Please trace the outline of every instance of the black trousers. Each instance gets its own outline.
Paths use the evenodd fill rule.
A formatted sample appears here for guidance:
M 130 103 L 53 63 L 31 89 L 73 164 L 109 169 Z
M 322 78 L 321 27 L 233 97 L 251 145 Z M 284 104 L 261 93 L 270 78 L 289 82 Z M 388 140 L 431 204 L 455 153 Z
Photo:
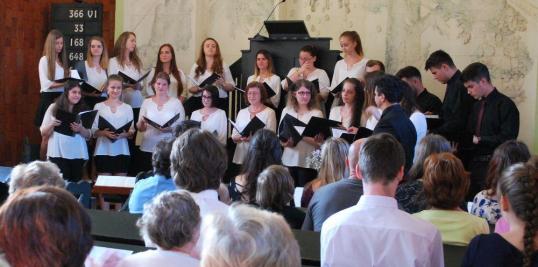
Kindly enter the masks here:
M 472 201 L 475 195 L 482 190 L 486 189 L 486 176 L 490 158 L 491 160 L 491 155 L 481 155 L 479 156 L 475 156 L 470 160 L 468 169 L 470 173 L 470 187 L 467 196 L 466 201 Z
M 288 167 L 290 173 L 294 180 L 296 188 L 297 187 L 304 187 L 305 184 L 311 181 L 317 177 L 317 171 L 313 169 L 298 167 Z
M 50 161 L 58 166 L 63 176 L 64 180 L 74 182 L 79 182 L 82 178 L 83 170 L 83 166 L 86 160 L 82 159 L 67 159 L 63 158 L 49 157 L 49 161 Z

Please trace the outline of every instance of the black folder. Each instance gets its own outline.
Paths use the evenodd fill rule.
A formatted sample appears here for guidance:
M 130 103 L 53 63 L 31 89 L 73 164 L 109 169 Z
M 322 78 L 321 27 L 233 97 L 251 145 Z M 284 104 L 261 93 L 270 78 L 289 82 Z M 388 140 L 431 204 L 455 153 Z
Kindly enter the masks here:
M 81 123 L 83 127 L 89 129 L 92 125 L 94 120 L 97 113 L 97 110 L 84 111 L 77 114 L 72 113 L 59 109 L 58 109 L 55 116 L 57 120 L 61 121 L 61 125 L 54 127 L 54 131 L 65 135 L 74 136 L 75 134 L 71 129 L 70 124 L 74 122 Z
M 425 115 L 427 123 L 427 128 L 428 130 L 432 130 L 437 128 L 443 124 L 443 120 L 438 116 L 440 115 Z
M 239 130 L 236 125 L 233 121 L 229 120 L 233 127 L 239 132 L 242 137 L 247 137 L 252 135 L 257 131 L 264 128 L 265 127 L 265 123 L 264 123 L 256 116 L 255 115 L 245 127 L 243 130 Z
M 372 135 L 373 131 L 367 128 L 363 127 L 359 127 L 356 134 L 348 133 L 343 133 L 339 136 L 335 136 L 333 132 L 333 137 L 345 139 L 349 144 L 351 144 L 355 141 L 362 138 L 366 138 Z
M 301 121 L 294 117 L 289 114 L 286 114 L 282 120 L 280 124 L 278 132 L 279 138 L 282 142 L 287 142 L 291 137 L 294 143 L 295 147 L 302 138 L 301 134 L 295 129 L 295 126 L 304 127 L 308 126 L 307 125 Z
M 316 79 L 311 81 L 312 82 L 314 86 L 314 90 L 315 90 L 317 95 L 318 94 L 320 93 L 319 83 L 319 79 Z
M 285 80 L 287 81 L 288 91 L 293 91 L 294 86 L 294 82 L 288 77 L 286 75 Z
M 263 82 L 263 85 L 267 93 L 267 97 L 270 98 L 276 95 L 276 93 L 273 88 L 269 86 L 270 85 L 265 82 Z
M 346 78 L 335 87 L 330 91 L 335 97 L 337 94 L 342 92 L 344 83 L 348 78 Z
M 331 136 L 332 136 L 331 128 L 340 128 L 340 123 L 341 122 L 313 116 L 309 121 L 303 133 L 302 134 L 303 136 L 314 137 L 319 134 L 322 134 L 325 139 Z
M 74 82 L 78 82 L 76 83 L 84 82 L 84 80 L 76 78 L 68 77 L 64 78 L 55 80 L 53 81 L 57 83 Z
M 157 129 L 161 129 L 169 127 L 176 121 L 179 119 L 180 115 L 180 113 L 178 113 L 165 123 L 162 125 L 161 125 L 150 119 L 145 116 L 143 116 L 144 120 L 153 127 Z
M 216 80 L 220 78 L 220 76 L 218 74 L 214 73 L 212 75 L 207 78 L 198 85 L 198 87 L 202 88 L 207 85 L 212 85 Z
M 107 129 L 115 134 L 120 134 L 124 132 L 128 132 L 131 127 L 133 120 L 130 121 L 124 125 L 118 128 L 115 128 L 111 123 L 101 116 L 99 116 L 98 124 L 98 128 L 99 130 L 103 130 Z M 108 139 L 112 142 L 114 142 L 118 139 Z
M 88 83 L 84 81 L 80 84 L 80 87 L 83 92 L 94 94 L 101 94 L 102 92 L 102 91 L 94 87 Z
M 149 71 L 142 76 L 137 80 L 132 78 L 126 74 L 120 71 L 117 74 L 123 78 L 123 82 L 127 84 L 133 85 L 138 83 L 145 79 L 149 74 L 152 71 Z

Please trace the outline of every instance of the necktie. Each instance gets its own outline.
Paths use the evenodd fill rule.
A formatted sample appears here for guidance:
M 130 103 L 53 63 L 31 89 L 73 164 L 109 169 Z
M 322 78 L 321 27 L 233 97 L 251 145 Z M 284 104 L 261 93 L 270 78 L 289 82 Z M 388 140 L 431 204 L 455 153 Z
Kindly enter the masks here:
M 475 129 L 475 136 L 480 137 L 481 123 L 483 118 L 485 107 L 486 100 L 484 99 L 482 99 L 480 105 L 480 109 L 478 114 L 477 123 Z

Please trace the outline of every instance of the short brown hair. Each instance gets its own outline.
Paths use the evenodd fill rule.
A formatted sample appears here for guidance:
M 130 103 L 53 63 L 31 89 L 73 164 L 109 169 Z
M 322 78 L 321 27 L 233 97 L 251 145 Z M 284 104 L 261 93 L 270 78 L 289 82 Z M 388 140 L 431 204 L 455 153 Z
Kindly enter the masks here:
M 280 165 L 271 165 L 259 174 L 257 182 L 256 203 L 265 209 L 281 212 L 288 203 L 293 199 L 294 187 L 294 182 L 287 168 Z
M 462 162 L 455 156 L 451 153 L 443 152 L 445 153 L 434 154 L 430 155 L 424 162 L 424 175 L 423 179 L 424 191 L 428 203 L 433 207 L 441 209 L 452 209 L 459 206 L 463 201 L 470 186 L 469 173 L 465 171 Z
M 250 82 L 245 88 L 245 91 L 243 95 L 244 97 L 245 103 L 248 103 L 248 94 L 249 90 L 253 88 L 257 88 L 259 90 L 260 94 L 260 102 L 264 104 L 264 105 L 268 105 L 268 97 L 267 92 L 263 84 L 259 82 L 255 81 L 252 81 L 254 82 Z
M 393 181 L 397 176 L 400 170 L 404 166 L 405 160 L 405 154 L 402 146 L 391 134 L 385 133 L 380 133 L 367 138 L 360 150 L 358 166 L 364 182 L 367 183 L 381 183 L 386 185 Z
M 171 154 L 171 172 L 176 185 L 183 189 L 196 193 L 209 189 L 218 189 L 222 178 L 227 168 L 227 155 L 224 147 L 216 138 L 212 133 L 194 128 L 188 130 L 176 139 L 174 142 Z

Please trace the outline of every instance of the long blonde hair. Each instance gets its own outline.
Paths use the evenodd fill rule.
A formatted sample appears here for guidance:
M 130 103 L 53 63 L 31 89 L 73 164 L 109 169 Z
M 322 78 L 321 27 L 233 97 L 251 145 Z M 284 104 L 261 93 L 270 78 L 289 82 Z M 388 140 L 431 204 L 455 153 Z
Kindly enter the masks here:
M 124 63 L 126 59 L 125 56 L 124 52 L 127 48 L 126 45 L 128 38 L 129 40 L 130 35 L 133 35 L 136 39 L 136 34 L 133 32 L 126 31 L 121 34 L 118 38 L 115 43 L 114 50 L 114 56 L 118 58 L 118 63 L 123 67 L 125 67 Z M 136 46 L 133 52 L 129 53 L 129 58 L 132 63 L 139 72 L 142 67 L 142 63 L 137 53 L 137 49 Z
M 349 148 L 349 144 L 343 139 L 339 138 L 330 138 L 322 145 L 321 152 L 321 163 L 320 168 L 317 179 L 321 182 L 320 186 L 321 186 L 335 182 L 343 178 L 347 175 L 346 172 L 347 168 L 346 164 L 346 160 Z
M 69 73 L 67 57 L 66 49 L 64 43 L 62 50 L 59 54 L 56 54 L 55 44 L 56 40 L 60 38 L 64 38 L 63 34 L 59 30 L 53 29 L 48 34 L 45 41 L 43 50 L 43 54 L 47 59 L 47 72 L 49 80 L 55 80 L 55 67 L 56 67 L 55 63 L 59 58 L 59 65 L 63 67 L 64 73 L 64 77 L 68 77 Z
M 100 58 L 99 64 L 101 68 L 106 69 L 107 69 L 109 60 L 108 53 L 105 43 L 104 39 L 102 37 L 98 36 L 93 36 L 89 39 L 88 44 L 87 53 L 86 57 L 86 61 L 90 67 L 94 67 L 93 64 L 92 58 L 93 56 L 91 52 L 91 43 L 94 39 L 95 40 L 100 42 L 103 48 L 103 51 Z

